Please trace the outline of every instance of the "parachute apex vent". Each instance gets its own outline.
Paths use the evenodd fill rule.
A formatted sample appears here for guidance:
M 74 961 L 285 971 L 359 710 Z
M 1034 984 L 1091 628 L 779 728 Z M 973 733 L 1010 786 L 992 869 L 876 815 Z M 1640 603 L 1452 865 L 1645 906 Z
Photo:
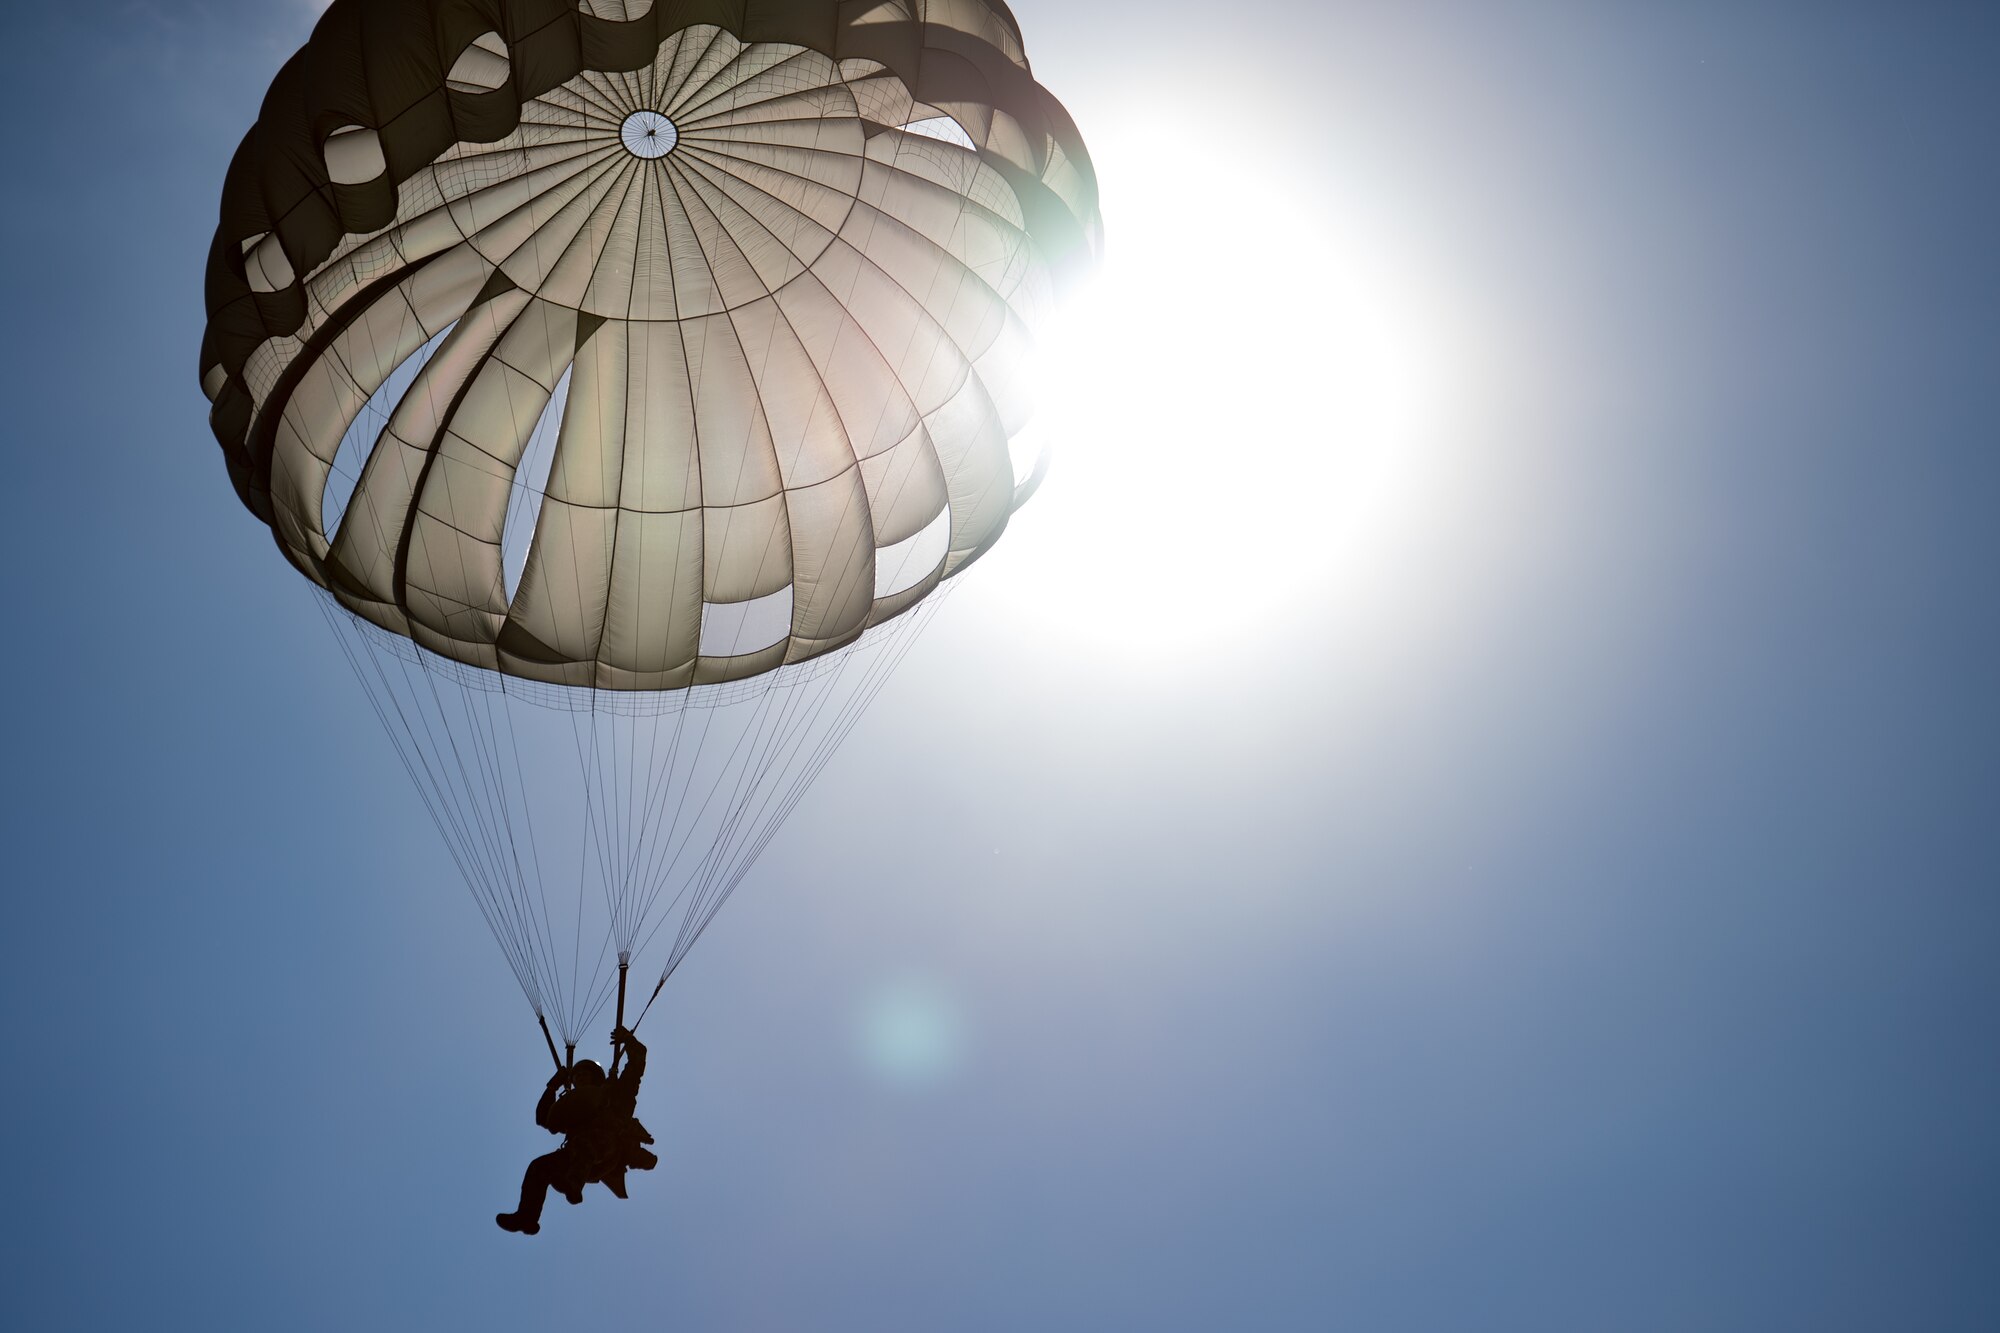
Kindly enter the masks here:
M 678 131 L 673 121 L 661 113 L 650 110 L 637 110 L 627 116 L 621 124 L 620 135 L 623 146 L 636 157 L 649 160 L 661 158 L 673 150 L 678 141 Z

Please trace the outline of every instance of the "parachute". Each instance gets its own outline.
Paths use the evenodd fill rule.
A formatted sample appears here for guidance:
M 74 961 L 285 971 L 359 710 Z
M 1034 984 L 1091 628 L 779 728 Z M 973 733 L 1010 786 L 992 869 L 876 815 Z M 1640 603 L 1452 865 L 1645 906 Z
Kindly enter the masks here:
M 887 679 L 954 579 L 992 546 L 1046 467 L 1029 448 L 1031 334 L 1063 292 L 1094 265 L 1102 237 L 1090 160 L 1070 117 L 1031 74 L 1015 18 L 997 0 L 337 0 L 279 75 L 229 169 L 208 268 L 200 376 L 235 491 L 307 581 L 537 1017 L 572 1047 L 650 949 L 663 986 Z

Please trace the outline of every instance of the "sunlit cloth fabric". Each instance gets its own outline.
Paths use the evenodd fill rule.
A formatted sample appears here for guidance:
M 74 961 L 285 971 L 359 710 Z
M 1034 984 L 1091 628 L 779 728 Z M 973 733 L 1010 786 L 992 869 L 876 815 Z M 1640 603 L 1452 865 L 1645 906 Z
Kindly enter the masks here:
M 208 270 L 201 380 L 233 483 L 294 565 L 354 614 L 458 663 L 557 685 L 651 691 L 744 678 L 833 651 L 912 607 L 992 545 L 1039 475 L 1018 473 L 1008 443 L 1029 419 L 1026 352 L 1051 297 L 1092 263 L 1099 243 L 1094 179 L 1074 124 L 1030 72 L 1013 16 L 995 0 L 584 0 L 338 0 L 278 79 L 230 168 Z

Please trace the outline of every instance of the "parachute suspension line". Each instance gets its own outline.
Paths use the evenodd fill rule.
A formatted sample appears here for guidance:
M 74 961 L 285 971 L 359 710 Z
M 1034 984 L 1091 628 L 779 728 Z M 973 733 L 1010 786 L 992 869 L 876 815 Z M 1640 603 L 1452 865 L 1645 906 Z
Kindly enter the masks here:
M 472 717 L 474 739 L 483 741 L 487 751 L 485 759 L 503 817 L 516 883 L 522 886 L 523 909 L 531 927 L 539 921 L 542 955 L 553 963 L 555 935 L 550 921 L 546 878 L 542 870 L 534 827 L 532 802 L 527 800 L 524 767 L 520 757 L 514 698 L 503 690 L 500 694 L 499 721 L 495 720 L 494 692 L 481 692 L 486 727 L 482 738 L 477 717 Z M 532 877 L 523 869 L 519 855 L 519 838 L 515 835 L 512 806 L 519 801 L 521 825 L 527 831 Z M 500 721 L 505 723 L 507 748 L 503 756 L 499 739 Z M 469 691 L 458 691 L 471 716 Z M 532 885 L 535 903 L 526 903 L 526 886 Z M 508 782 L 503 763 L 511 764 L 512 783 Z M 573 1036 L 575 1031 L 565 1022 L 566 1033 Z M 573 1000 L 564 1013 L 574 1014 Z
M 442 692 L 424 659 L 378 645 L 376 636 L 385 634 L 321 595 L 320 608 L 467 887 L 537 1018 L 552 1017 L 566 1037 L 574 1034 L 575 1002 L 562 993 L 530 805 L 522 796 L 518 779 L 509 793 L 507 768 L 518 778 L 523 767 L 509 698 L 496 705 L 489 698 L 477 710 L 459 686 Z M 524 830 L 532 849 L 525 865 L 519 857 L 515 829 Z M 446 701 L 446 693 L 460 702 L 456 711 Z M 395 658 L 394 672 L 382 659 Z M 500 730 L 507 730 L 503 752 Z
M 707 914 L 710 919 L 751 869 L 830 760 L 902 662 L 949 592 L 946 588 L 909 613 L 898 637 L 884 646 L 881 654 L 869 667 L 860 687 L 843 703 L 833 726 L 823 735 L 804 767 L 793 777 L 775 815 L 765 821 L 763 828 L 745 854 L 739 855 L 719 899 Z M 705 919 L 695 932 L 697 936 L 706 925 Z
M 659 762 L 659 741 L 663 715 L 656 713 L 649 719 L 644 784 L 638 781 L 635 769 L 638 748 L 636 735 L 629 749 L 626 786 L 626 825 L 618 850 L 615 883 L 609 874 L 606 878 L 607 899 L 611 917 L 611 938 L 619 950 L 617 1023 L 622 1027 L 630 952 L 639 923 L 632 909 L 636 898 L 634 884 L 641 852 L 657 822 L 658 811 L 665 805 L 665 793 L 659 789 L 663 776 L 672 789 L 673 764 L 685 726 L 686 706 L 674 710 L 675 723 L 664 770 Z M 622 1052 L 614 1049 L 614 1069 Z
M 611 732 L 612 750 L 611 773 L 616 773 L 617 725 L 606 725 L 600 712 L 601 691 L 590 691 L 591 708 L 571 711 L 571 735 L 585 798 L 586 839 L 579 868 L 578 915 L 571 981 L 576 1010 L 584 1027 L 594 1018 L 608 994 L 610 978 L 603 976 L 604 962 L 615 942 L 623 952 L 630 942 L 621 936 L 618 924 L 619 906 L 614 869 L 618 859 L 611 819 L 604 813 L 614 805 L 608 788 L 616 788 L 615 780 L 607 781 L 601 738 L 606 730 Z M 580 966 L 584 886 L 593 849 L 610 924 L 599 950 L 588 982 L 583 979 Z M 584 747 L 578 719 L 587 716 L 591 734 L 589 748 Z
M 612 723 L 604 725 L 611 738 L 609 769 L 600 766 L 598 777 L 600 784 L 609 783 L 600 807 L 605 813 L 606 834 L 600 859 L 600 870 L 608 920 L 607 936 L 595 970 L 590 995 L 590 1013 L 594 1016 L 604 999 L 596 991 L 597 978 L 603 966 L 605 952 L 615 944 L 622 966 L 629 960 L 629 930 L 625 924 L 627 864 L 626 846 L 629 837 L 630 807 L 636 782 L 633 771 L 637 751 L 636 736 L 620 734 L 637 731 L 637 725 L 628 728 Z M 648 719 L 651 730 L 657 731 L 658 715 Z M 613 794 L 622 790 L 623 802 L 611 800 Z M 622 760 L 619 753 L 621 737 L 625 742 L 625 754 Z M 593 695 L 594 708 L 599 698 Z
M 767 820 L 745 856 L 737 862 L 720 892 L 696 922 L 696 909 L 690 907 L 672 951 L 631 1027 L 636 1032 L 679 965 L 749 872 L 815 780 L 900 665 L 950 590 L 948 583 L 904 615 L 896 628 L 896 640 L 878 646 L 879 655 L 864 676 L 864 682 L 836 717 L 836 729 L 821 740 L 807 766 L 794 776 L 775 817 Z M 664 918 L 645 936 L 648 946 L 666 923 Z
M 341 619 L 349 614 L 322 598 L 321 609 L 386 731 L 395 745 L 404 765 L 468 884 L 477 886 L 480 870 L 476 862 L 476 849 L 465 829 L 462 814 L 454 804 L 445 804 L 447 793 L 432 770 L 430 756 L 415 743 L 415 731 L 404 714 L 402 702 L 389 687 L 378 660 L 369 655 L 382 687 L 381 694 L 368 687 L 368 675 L 349 645 Z M 475 888 L 475 898 L 526 992 L 532 988 L 532 981 Z M 395 707 L 401 727 L 391 722 L 382 702 L 385 698 Z M 423 761 L 424 776 L 419 778 L 411 752 Z
M 635 841 L 628 882 L 648 883 L 664 842 L 655 838 L 674 784 L 672 779 L 685 727 L 687 708 L 675 709 L 676 723 L 664 765 L 648 764 L 651 770 L 643 809 L 645 816 Z M 629 950 L 651 901 L 649 895 L 634 913 L 629 907 L 625 921 L 621 925 L 620 946 Z M 678 831 L 688 784 L 683 784 L 675 804 L 674 816 L 664 843 L 671 843 Z M 642 847 L 648 849 L 643 874 L 638 863 Z M 661 777 L 667 778 L 666 790 L 660 790 Z M 705 744 L 707 729 L 705 725 L 701 739 Z M 657 717 L 653 738 L 657 742 Z M 701 748 L 698 743 L 696 762 Z
M 748 787 L 752 799 L 738 804 L 670 905 L 645 938 L 645 948 L 670 919 L 679 918 L 674 944 L 641 1017 L 648 1011 L 668 979 L 765 850 L 912 647 L 952 587 L 948 583 L 890 625 L 884 640 L 850 654 L 819 682 L 801 682 L 788 687 L 788 709 L 806 716 L 802 724 L 781 717 L 781 743 L 760 753 L 757 776 Z M 848 690 L 840 688 L 855 658 L 868 653 L 868 661 Z M 832 707 L 831 723 L 821 729 L 819 719 Z M 686 910 L 676 913 L 675 906 L 688 898 Z M 809 685 L 816 685 L 809 700 L 804 697 Z
M 906 655 L 943 598 L 934 596 L 906 615 L 912 623 L 904 628 L 899 640 L 883 646 L 883 654 L 868 667 L 873 679 L 864 676 L 863 686 L 841 706 L 845 714 L 837 715 L 835 725 L 820 741 L 814 753 L 794 777 L 775 814 L 765 821 L 746 852 L 740 852 L 720 889 L 689 932 L 685 928 L 694 915 L 684 919 L 685 943 L 677 943 L 666 970 L 670 974 L 754 865 Z
M 553 932 L 548 919 L 547 882 L 541 863 L 538 842 L 534 833 L 532 805 L 524 796 L 522 803 L 524 823 L 529 833 L 532 862 L 535 868 L 535 880 L 540 890 L 544 933 L 545 938 L 552 938 Z M 520 756 L 518 729 L 514 724 L 513 699 L 503 693 L 502 716 L 506 719 L 509 742 L 516 779 L 514 791 L 525 793 L 525 769 Z
M 658 850 L 652 840 L 673 784 L 672 777 L 685 725 L 687 710 L 685 706 L 674 710 L 675 722 L 664 765 L 659 762 L 658 749 L 661 716 L 653 716 L 648 744 L 647 781 L 644 796 L 640 803 L 638 825 L 626 855 L 621 888 L 623 915 L 615 927 L 620 948 L 629 951 L 643 918 L 644 906 L 634 913 L 633 904 L 638 895 L 635 886 L 642 881 L 640 863 L 643 854 L 650 870 L 653 857 L 646 853 Z M 681 801 L 676 804 L 675 829 L 686 789 L 683 785 Z M 667 792 L 659 789 L 662 776 L 667 779 Z M 702 740 L 707 740 L 705 727 Z
M 602 813 L 613 804 L 608 788 L 617 785 L 608 775 L 622 770 L 616 748 L 620 727 L 612 727 L 610 758 L 603 740 L 604 700 L 618 697 L 592 692 L 593 745 L 582 744 L 581 709 L 573 710 L 572 743 L 591 809 L 591 837 L 605 884 L 607 909 L 615 915 L 590 981 L 576 1010 L 586 1028 L 610 997 L 616 976 L 602 973 L 602 965 L 614 942 L 628 956 L 660 887 L 654 876 L 660 863 L 678 864 L 711 809 L 730 794 L 723 788 L 731 774 L 743 772 L 756 753 L 760 724 L 773 694 L 769 678 L 756 681 L 756 701 L 749 726 L 741 726 L 725 757 L 709 759 L 718 715 L 741 723 L 748 698 L 717 706 L 677 698 L 674 706 L 649 714 L 647 797 L 640 817 L 620 835 Z M 664 726 L 663 712 L 676 714 L 664 761 L 659 759 L 658 730 Z M 698 781 L 708 790 L 690 817 L 689 799 Z M 688 727 L 687 710 L 697 707 L 702 715 L 698 727 Z M 628 753 L 636 756 L 639 738 L 634 734 Z M 634 793 L 642 788 L 636 778 L 627 785 Z M 667 837 L 655 836 L 664 824 Z
M 741 775 L 728 808 L 730 813 L 695 873 L 696 890 L 694 903 L 699 905 L 714 877 L 715 867 L 725 854 L 757 793 L 761 790 L 781 752 L 787 762 L 809 733 L 809 729 L 823 710 L 826 698 L 837 689 L 839 679 L 850 662 L 845 659 L 831 683 L 817 692 L 805 724 L 795 732 L 788 730 L 803 691 L 790 691 L 771 734 L 778 739 L 776 746 L 760 748 L 758 766 L 754 778 L 748 769 Z M 689 913 L 682 915 L 683 934 L 696 908 L 691 906 Z M 795 733 L 799 739 L 787 750 L 783 749 Z
M 953 585 L 948 583 L 840 656 L 759 677 L 670 695 L 571 690 L 540 695 L 533 684 L 466 670 L 399 640 L 323 597 L 320 605 L 535 1015 L 552 1053 L 558 1036 L 570 1051 L 615 997 L 621 1021 L 628 1012 L 630 960 L 674 921 L 672 948 L 639 1014 L 643 1019 L 673 972 L 755 865 L 908 653 Z M 571 761 L 583 781 L 569 789 L 585 818 L 569 825 L 577 845 L 560 857 L 579 874 L 568 973 L 557 963 L 560 929 L 551 917 L 549 868 L 542 853 L 534 780 L 551 781 Z M 595 900 L 607 915 L 592 971 L 581 970 L 585 934 L 598 932 Z M 589 891 L 592 872 L 600 877 L 601 900 Z M 551 769 L 548 760 L 566 747 L 571 755 Z
M 574 1031 L 559 997 L 559 973 L 554 965 L 552 940 L 537 931 L 538 917 L 545 923 L 546 912 L 538 914 L 531 903 L 511 831 L 510 802 L 486 746 L 466 690 L 457 691 L 464 726 L 456 728 L 437 687 L 435 671 L 422 658 L 417 663 L 464 786 L 490 843 L 495 874 L 489 893 L 506 892 L 506 918 L 512 922 L 538 980 L 537 990 L 553 990 L 559 1026 L 570 1036 Z M 476 787 L 457 739 L 462 730 L 474 752 L 475 767 L 481 777 Z M 399 658 L 407 680 L 411 664 Z
M 760 776 L 768 771 L 769 741 L 752 744 L 752 754 L 741 767 L 736 768 L 737 778 L 724 809 L 729 813 L 689 873 L 688 878 L 669 905 L 668 914 L 682 901 L 691 886 L 703 875 L 705 866 L 711 861 L 738 819 L 747 803 L 743 795 L 744 787 L 754 768 Z M 765 735 L 774 690 L 768 687 L 759 696 L 757 709 L 739 742 L 739 747 Z M 659 895 L 674 878 L 681 854 L 691 849 L 691 844 L 684 842 L 678 854 L 653 880 L 646 904 L 647 914 Z M 782 736 L 800 692 L 808 688 L 809 684 L 802 684 L 786 692 L 785 710 L 780 713 L 776 726 L 770 729 L 769 735 Z M 713 790 L 696 817 L 697 821 L 719 793 L 719 787 Z M 821 691 L 831 688 L 841 674 L 839 668 L 833 673 L 833 679 L 820 685 Z M 843 660 L 841 670 L 848 664 Z M 736 758 L 732 753 L 731 766 Z
M 533 883 L 536 890 L 544 941 L 552 941 L 553 934 L 549 923 L 546 881 L 542 871 L 534 827 L 532 804 L 521 799 L 521 820 L 528 836 L 533 876 L 527 876 L 521 868 L 518 839 L 514 837 L 511 813 L 508 818 L 508 844 L 513 856 L 517 878 Z M 499 784 L 503 797 L 502 812 L 508 811 L 512 803 L 504 800 L 505 792 L 522 793 L 525 789 L 511 697 L 502 693 L 499 714 L 506 725 L 508 752 L 514 780 L 510 788 L 503 776 Z M 496 768 L 501 760 L 492 697 L 490 693 L 482 699 Z
M 553 947 L 547 919 L 547 897 L 538 873 L 532 881 L 535 902 L 528 901 L 529 880 L 521 864 L 518 838 L 514 835 L 511 792 L 521 791 L 520 774 L 516 765 L 515 780 L 510 789 L 500 768 L 500 756 L 490 694 L 482 700 L 486 726 L 482 731 L 479 715 L 471 709 L 471 693 L 461 691 L 459 696 L 464 702 L 469 734 L 490 799 L 498 807 L 500 831 L 504 831 L 504 844 L 512 872 L 511 884 L 517 894 L 521 915 L 532 929 L 539 921 L 544 948 Z M 532 839 L 531 814 L 523 801 L 522 817 Z M 427 670 L 425 674 L 435 699 L 435 675 Z M 503 696 L 502 713 L 512 720 Z
M 468 817 L 441 776 L 435 753 L 426 750 L 410 717 L 417 699 L 406 700 L 394 689 L 361 622 L 323 593 L 317 602 L 341 650 L 411 780 L 521 988 L 538 1014 L 545 1006 L 535 969 L 509 932 L 502 929 L 497 900 L 483 890 L 488 876 L 483 847 L 473 838 Z M 369 656 L 365 667 L 356 645 Z
M 656 713 L 647 720 L 646 782 L 642 783 L 638 779 L 639 739 L 636 726 L 628 738 L 624 786 L 625 798 L 620 827 L 615 880 L 606 881 L 612 898 L 612 933 L 620 953 L 621 970 L 629 960 L 632 929 L 630 910 L 633 873 L 646 821 L 646 814 L 657 775 L 658 738 L 661 717 Z
M 686 835 L 673 846 L 674 856 L 661 870 L 659 861 L 669 849 L 667 845 L 657 846 L 647 872 L 648 890 L 639 914 L 641 920 L 648 917 L 659 894 L 672 879 L 682 857 L 691 847 L 694 833 L 721 791 L 721 783 L 717 781 L 692 817 Z M 723 766 L 724 775 L 734 770 L 738 776 L 730 799 L 722 808 L 733 812 L 739 808 L 742 779 L 753 763 L 759 752 L 753 742 L 762 732 L 774 689 L 768 686 L 759 694 L 756 707 Z M 751 754 L 740 766 L 737 761 L 745 745 L 752 745 Z
M 487 863 L 487 891 L 496 898 L 502 916 L 518 932 L 525 923 L 525 915 L 503 851 L 500 847 L 496 821 L 492 812 L 490 789 L 475 785 L 433 678 L 420 662 L 416 668 L 430 699 L 433 713 L 424 714 L 426 733 L 436 749 L 435 736 L 430 727 L 430 717 L 437 717 L 459 775 L 460 786 L 488 848 Z M 400 663 L 406 684 L 414 691 L 409 663 Z M 533 965 L 532 953 L 527 953 L 529 969 L 541 980 Z M 506 890 L 506 898 L 500 898 L 501 890 Z
M 628 896 L 633 843 L 632 839 L 637 817 L 633 803 L 640 793 L 642 784 L 637 781 L 638 739 L 636 726 L 627 737 L 624 787 L 625 799 L 620 815 L 620 829 L 618 874 L 613 895 L 616 905 L 613 915 L 613 934 L 619 937 L 623 934 L 623 908 Z M 618 941 L 621 956 L 620 996 L 622 1000 L 626 942 L 621 937 Z M 648 731 L 656 738 L 659 720 L 657 716 L 648 720 Z M 651 761 L 651 748 L 649 744 L 649 765 Z
M 605 855 L 599 840 L 597 812 L 601 805 L 601 790 L 592 777 L 597 753 L 596 694 L 591 695 L 590 727 L 591 735 L 591 757 L 587 765 L 579 752 L 579 767 L 583 774 L 585 839 L 579 858 L 575 929 L 572 938 L 571 994 L 574 1001 L 576 983 L 580 970 L 579 966 L 584 898 L 583 887 L 587 874 L 589 851 L 596 844 L 600 866 Z M 578 714 L 571 714 L 571 734 L 576 735 Z M 581 751 L 580 737 L 576 746 Z
M 560 993 L 552 993 L 556 975 L 547 951 L 548 941 L 540 936 L 510 838 L 503 844 L 505 821 L 496 806 L 505 799 L 502 793 L 496 801 L 495 778 L 469 703 L 460 694 L 460 719 L 455 719 L 438 690 L 435 676 L 424 662 L 418 661 L 414 679 L 408 661 L 401 661 L 401 671 L 412 691 L 420 678 L 430 701 L 431 711 L 424 714 L 428 734 L 430 717 L 436 716 L 460 776 L 460 787 L 490 847 L 487 859 L 489 870 L 482 887 L 535 980 L 531 1001 L 539 999 L 555 1009 L 559 1027 L 568 1030 Z M 473 766 L 469 769 L 458 737 L 463 731 L 467 748 L 475 747 Z
M 692 758 L 686 764 L 679 763 L 677 750 L 669 749 L 668 788 L 680 787 L 669 838 L 653 847 L 653 862 L 678 846 L 670 867 L 686 852 L 711 807 L 715 805 L 732 773 L 741 775 L 757 757 L 756 744 L 773 690 L 768 680 L 757 690 L 756 703 L 727 753 L 712 770 L 702 765 L 714 731 L 714 718 L 728 706 L 702 707 L 703 721 Z M 647 891 L 635 912 L 627 908 L 628 933 L 618 941 L 622 952 L 631 953 L 630 941 L 644 922 L 657 895 L 657 888 Z M 706 781 L 709 791 L 682 831 L 679 824 L 696 781 Z M 593 1020 L 609 996 L 609 977 L 603 993 L 591 988 L 584 1012 L 586 1025 Z M 604 872 L 608 878 L 614 873 L 608 863 Z M 733 807 L 727 802 L 720 807 L 726 811 Z M 679 702 L 684 710 L 688 705 L 684 699 Z

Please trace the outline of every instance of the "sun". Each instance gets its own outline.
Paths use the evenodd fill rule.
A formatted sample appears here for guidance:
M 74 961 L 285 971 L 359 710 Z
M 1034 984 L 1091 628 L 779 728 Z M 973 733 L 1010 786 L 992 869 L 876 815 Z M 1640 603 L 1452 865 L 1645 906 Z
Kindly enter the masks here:
M 1091 126 L 1109 240 L 1103 269 L 1041 335 L 1041 409 L 1021 443 L 1050 451 L 1051 479 L 1021 512 L 994 562 L 1016 615 L 1076 650 L 1175 663 L 1280 646 L 1303 601 L 1366 587 L 1356 573 L 1382 559 L 1425 502 L 1463 395 L 1465 329 L 1415 245 L 1348 199 L 1304 189 L 1282 161 L 1261 161 L 1204 121 L 1165 124 L 1158 115 Z

